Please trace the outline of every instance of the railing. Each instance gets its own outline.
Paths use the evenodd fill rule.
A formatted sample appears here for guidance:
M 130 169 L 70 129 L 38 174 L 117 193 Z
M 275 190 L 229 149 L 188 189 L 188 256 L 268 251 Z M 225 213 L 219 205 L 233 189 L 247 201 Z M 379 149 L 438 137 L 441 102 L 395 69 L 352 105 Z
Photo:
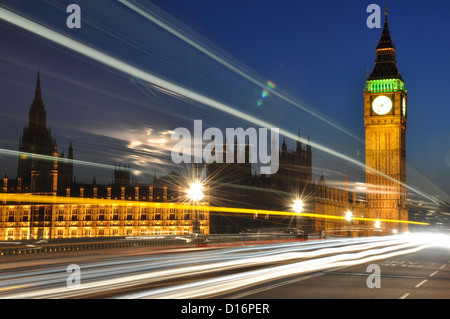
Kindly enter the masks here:
M 147 236 L 125 237 L 118 239 L 107 238 L 95 239 L 92 241 L 79 241 L 67 242 L 55 240 L 50 243 L 39 243 L 35 241 L 23 242 L 13 245 L 9 243 L 0 244 L 0 258 L 61 253 L 74 253 L 120 249 L 124 249 L 150 247 L 154 248 L 163 247 L 189 247 L 244 244 L 253 244 L 265 242 L 296 241 L 301 239 L 293 234 L 234 234 L 230 235 L 226 235 L 189 235 L 177 236 L 173 235 L 165 236 Z

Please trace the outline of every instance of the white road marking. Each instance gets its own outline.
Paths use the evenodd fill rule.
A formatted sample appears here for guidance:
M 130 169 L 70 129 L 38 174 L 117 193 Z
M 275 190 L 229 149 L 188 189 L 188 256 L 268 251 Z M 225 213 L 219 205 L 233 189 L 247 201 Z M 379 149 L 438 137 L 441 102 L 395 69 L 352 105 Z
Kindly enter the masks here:
M 428 281 L 426 280 L 421 281 L 420 283 L 415 286 L 415 288 L 419 288 L 420 286 L 426 282 Z
M 437 271 L 434 272 L 428 276 L 432 277 L 433 276 L 437 273 L 439 272 Z
M 403 299 L 407 298 L 410 294 L 411 293 L 407 293 L 403 295 L 398 299 Z

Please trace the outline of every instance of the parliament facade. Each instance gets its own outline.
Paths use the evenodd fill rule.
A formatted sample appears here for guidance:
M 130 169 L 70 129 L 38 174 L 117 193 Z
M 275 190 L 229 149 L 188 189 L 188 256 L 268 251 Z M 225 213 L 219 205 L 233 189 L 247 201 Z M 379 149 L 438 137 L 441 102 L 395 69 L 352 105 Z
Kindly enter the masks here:
M 115 165 L 114 180 L 110 185 L 97 185 L 94 177 L 92 184 L 81 184 L 76 182 L 73 175 L 73 167 L 74 151 L 71 142 L 68 151 L 68 157 L 58 153 L 58 146 L 46 124 L 46 111 L 42 97 L 40 76 L 38 72 L 34 99 L 29 112 L 29 119 L 19 143 L 19 153 L 17 179 L 9 179 L 6 175 L 1 182 L 1 194 L 6 196 L 0 204 L 0 240 L 13 240 L 121 236 L 172 234 L 177 235 L 194 233 L 209 234 L 209 213 L 205 208 L 209 204 L 205 201 L 196 204 L 195 209 L 188 209 L 188 203 L 180 186 L 180 178 L 175 174 L 170 174 L 160 179 L 154 178 L 153 183 L 146 185 L 131 184 L 130 166 Z
M 342 236 L 366 236 L 407 230 L 406 225 L 392 220 L 408 221 L 408 208 L 406 203 L 405 136 L 407 112 L 406 107 L 406 90 L 396 64 L 395 49 L 389 33 L 386 13 L 384 29 L 376 49 L 375 67 L 367 79 L 364 91 L 364 121 L 366 129 L 366 183 L 359 183 L 364 187 L 349 186 L 345 172 L 341 181 L 326 182 L 323 175 L 315 183 L 312 172 L 312 149 L 309 142 L 304 146 L 298 139 L 295 150 L 288 150 L 284 140 L 279 153 L 280 165 L 277 173 L 269 176 L 255 175 L 248 157 L 249 146 L 245 145 L 246 163 L 212 163 L 203 168 L 207 181 L 206 197 L 192 208 L 181 186 L 187 183 L 182 177 L 172 173 L 147 184 L 138 184 L 131 181 L 130 166 L 115 166 L 113 183 L 98 186 L 94 178 L 91 184 L 77 184 L 73 175 L 74 150 L 70 142 L 67 157 L 58 153 L 58 146 L 46 124 L 46 112 L 42 98 L 40 77 L 38 73 L 34 100 L 29 111 L 29 120 L 19 144 L 19 156 L 17 178 L 0 180 L 2 200 L 0 204 L 0 240 L 12 240 L 173 234 L 178 235 L 196 233 L 227 233 L 300 229 L 303 233 L 328 234 Z M 257 211 L 292 211 L 292 201 L 297 197 L 303 200 L 303 213 L 315 214 L 316 217 L 299 214 L 270 215 Z M 236 207 L 253 210 L 253 214 L 210 211 L 212 207 Z M 223 151 L 225 158 L 227 150 L 226 144 Z M 376 225 L 377 220 L 387 221 Z M 227 146 L 236 149 L 237 144 Z

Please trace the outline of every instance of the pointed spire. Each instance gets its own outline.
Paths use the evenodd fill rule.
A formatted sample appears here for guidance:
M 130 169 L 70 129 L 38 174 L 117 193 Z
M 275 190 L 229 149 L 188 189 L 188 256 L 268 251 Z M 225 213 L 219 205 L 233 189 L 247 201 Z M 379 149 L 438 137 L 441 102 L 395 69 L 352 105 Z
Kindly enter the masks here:
M 40 82 L 40 70 L 38 69 L 37 81 L 36 83 L 35 96 L 34 100 L 37 102 L 38 101 L 42 101 L 41 87 Z
M 303 151 L 302 150 L 302 144 L 301 140 L 300 129 L 298 129 L 298 136 L 297 143 L 297 147 L 296 151 L 299 152 Z
M 380 49 L 386 49 L 390 48 L 395 50 L 395 48 L 392 40 L 390 34 L 388 24 L 388 16 L 387 7 L 386 5 L 385 14 L 385 18 L 383 30 L 382 34 L 377 46 L 377 50 Z
M 283 152 L 287 152 L 287 146 L 285 140 L 285 139 L 283 136 L 282 151 Z
M 385 18 L 383 30 L 379 41 L 376 47 L 376 54 L 375 65 L 370 76 L 366 79 L 370 80 L 381 79 L 391 79 L 393 78 L 403 80 L 398 70 L 396 63 L 396 50 L 394 45 L 389 31 L 387 5 L 386 7 L 385 14 Z
M 42 98 L 40 79 L 40 71 L 38 70 L 36 85 L 35 92 L 35 96 L 30 109 L 29 112 L 29 123 L 28 127 L 33 126 L 47 127 L 46 126 L 46 112 Z
M 73 154 L 73 150 L 72 143 L 70 140 L 70 145 L 68 151 L 68 159 L 72 159 L 74 158 Z

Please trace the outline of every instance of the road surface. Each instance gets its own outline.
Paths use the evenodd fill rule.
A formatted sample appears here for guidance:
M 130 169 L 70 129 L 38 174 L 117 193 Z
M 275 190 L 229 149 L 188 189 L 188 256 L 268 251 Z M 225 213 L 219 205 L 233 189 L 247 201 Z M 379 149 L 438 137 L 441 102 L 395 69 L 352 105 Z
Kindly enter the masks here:
M 385 299 L 414 298 L 450 298 L 450 247 L 440 244 L 449 242 L 447 237 L 438 240 L 412 236 L 391 236 L 350 239 L 332 239 L 302 242 L 294 242 L 253 245 L 167 249 L 137 249 L 28 257 L 3 259 L 0 265 L 0 298 L 28 299 L 61 298 L 182 299 L 210 298 L 215 299 L 248 299 L 355 298 Z M 368 265 L 379 265 L 379 273 L 368 271 Z M 369 288 L 367 281 L 378 283 L 380 288 Z

